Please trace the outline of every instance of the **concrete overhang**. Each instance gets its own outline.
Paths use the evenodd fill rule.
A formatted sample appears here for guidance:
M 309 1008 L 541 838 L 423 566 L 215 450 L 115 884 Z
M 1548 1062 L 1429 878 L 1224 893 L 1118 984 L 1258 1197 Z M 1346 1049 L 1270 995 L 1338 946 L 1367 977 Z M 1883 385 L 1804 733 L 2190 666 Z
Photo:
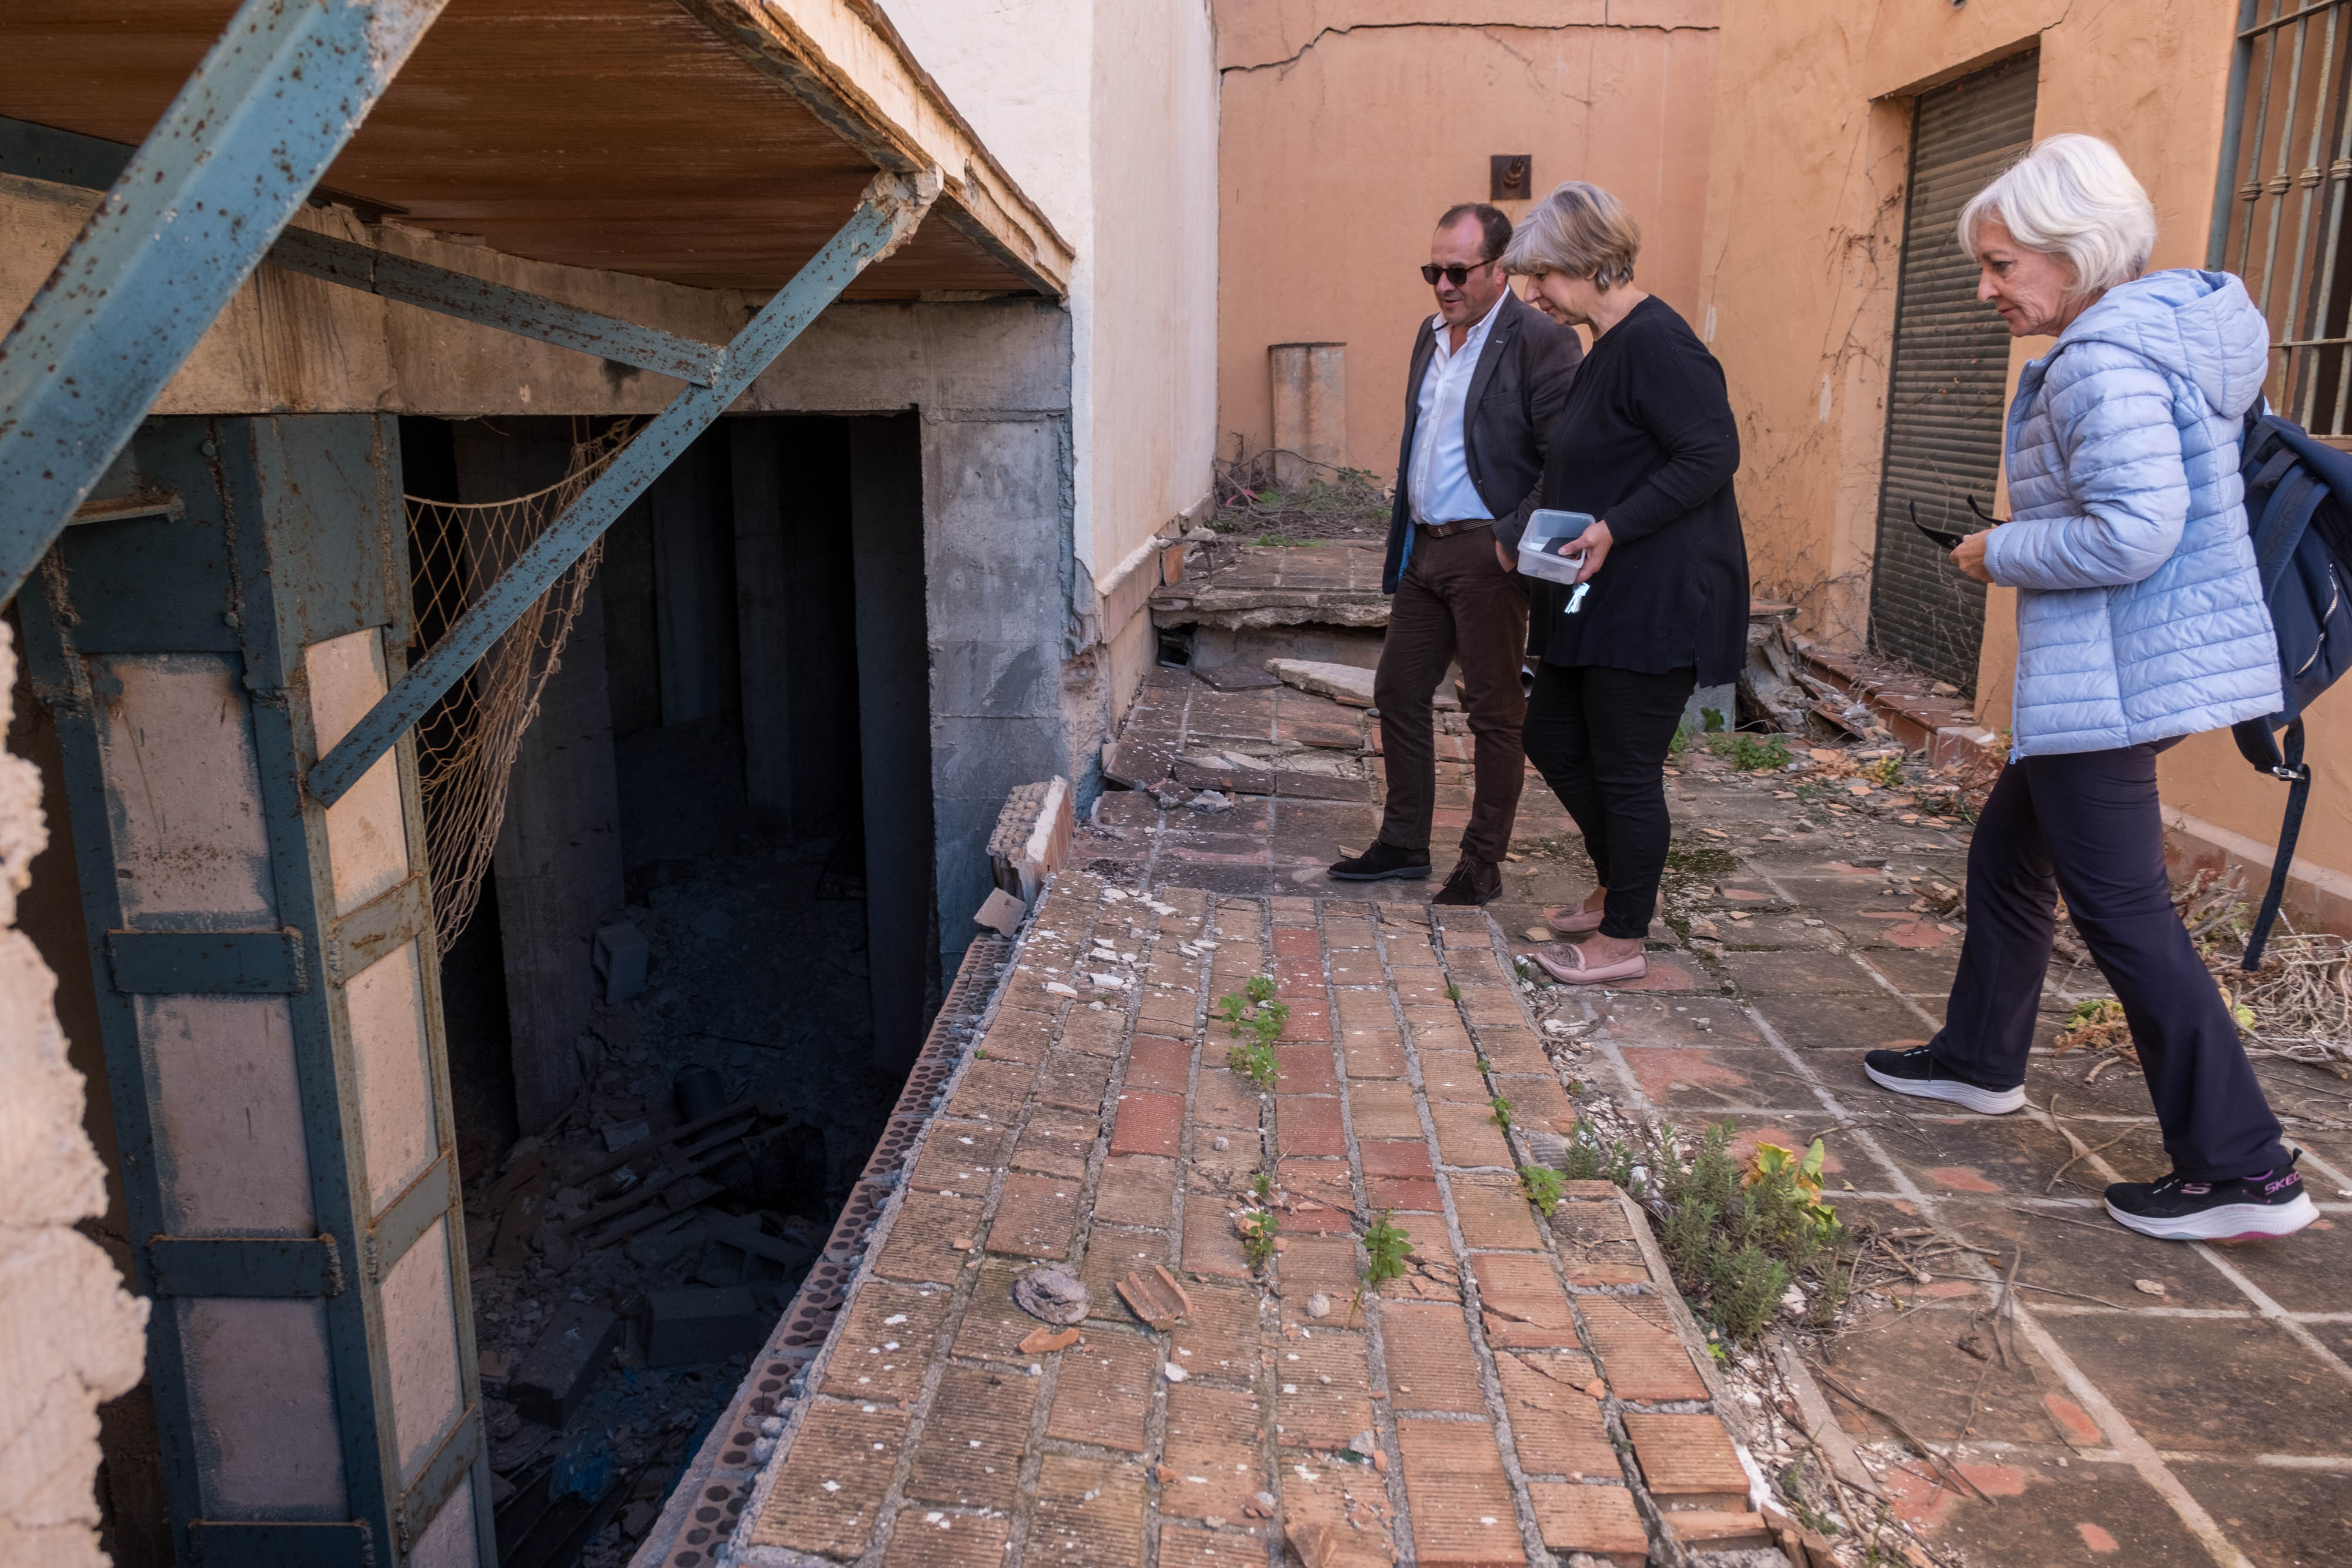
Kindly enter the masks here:
M 941 169 L 947 184 L 934 219 L 845 291 L 847 298 L 907 299 L 948 293 L 1066 293 L 1074 253 L 918 64 L 873 0 L 452 0 L 322 183 L 321 192 L 408 225 L 470 237 L 508 255 L 709 288 L 777 289 L 835 234 L 875 170 Z M 131 144 L 142 141 L 235 11 L 236 0 L 16 0 L 0 7 L 0 115 Z

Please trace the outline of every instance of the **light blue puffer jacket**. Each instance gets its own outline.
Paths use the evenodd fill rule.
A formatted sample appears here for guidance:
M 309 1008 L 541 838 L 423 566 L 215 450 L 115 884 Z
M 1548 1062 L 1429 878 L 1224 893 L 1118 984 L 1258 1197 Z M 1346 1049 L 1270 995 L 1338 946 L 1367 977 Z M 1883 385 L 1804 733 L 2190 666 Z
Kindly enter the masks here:
M 1990 534 L 1985 564 L 1995 582 L 2018 588 L 2019 656 L 2012 722 L 2015 755 L 2057 754 L 2121 747 L 2220 727 L 2280 709 L 2281 685 L 2272 621 L 2260 591 L 2239 476 L 2241 421 L 2260 395 L 2270 351 L 2267 323 L 2232 275 L 2169 269 L 2114 287 L 2062 334 L 2051 353 L 2026 365 L 2007 422 L 2006 462 L 2012 521 Z

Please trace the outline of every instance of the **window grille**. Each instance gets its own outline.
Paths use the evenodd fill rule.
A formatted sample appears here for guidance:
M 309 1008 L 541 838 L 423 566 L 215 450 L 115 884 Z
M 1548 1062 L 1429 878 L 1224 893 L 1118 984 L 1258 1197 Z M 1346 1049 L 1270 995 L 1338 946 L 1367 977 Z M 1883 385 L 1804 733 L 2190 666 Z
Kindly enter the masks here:
M 2347 184 L 2352 184 L 2352 115 L 2347 115 L 2347 74 L 2352 68 L 2352 0 L 2242 0 L 2208 266 L 2238 274 L 2270 322 L 2273 358 L 2265 391 L 2273 408 L 2332 444 L 2352 448 L 2352 244 L 2345 224 Z

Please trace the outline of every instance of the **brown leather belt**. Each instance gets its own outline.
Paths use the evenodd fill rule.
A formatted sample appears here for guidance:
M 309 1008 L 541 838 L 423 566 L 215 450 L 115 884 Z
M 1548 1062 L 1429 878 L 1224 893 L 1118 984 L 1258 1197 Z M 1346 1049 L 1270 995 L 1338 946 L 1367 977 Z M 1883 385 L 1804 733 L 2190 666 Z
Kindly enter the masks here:
M 1468 519 L 1442 524 L 1416 522 L 1413 526 L 1429 537 L 1442 538 L 1478 529 L 1493 528 L 1493 519 Z

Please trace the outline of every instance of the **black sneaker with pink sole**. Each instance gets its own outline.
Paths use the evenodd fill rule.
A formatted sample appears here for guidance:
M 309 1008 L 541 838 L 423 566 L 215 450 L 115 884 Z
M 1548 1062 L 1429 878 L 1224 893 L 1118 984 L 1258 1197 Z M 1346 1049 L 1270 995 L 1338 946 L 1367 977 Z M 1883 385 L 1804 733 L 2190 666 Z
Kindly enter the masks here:
M 2119 1224 L 2156 1239 L 2183 1240 L 2240 1240 L 2288 1236 L 2312 1223 L 2318 1214 L 2293 1166 L 2297 1156 L 2291 1155 L 2286 1166 L 2243 1177 L 2208 1183 L 2184 1181 L 2175 1173 L 2151 1184 L 2122 1183 L 2110 1186 L 2105 1192 L 2106 1209 Z

